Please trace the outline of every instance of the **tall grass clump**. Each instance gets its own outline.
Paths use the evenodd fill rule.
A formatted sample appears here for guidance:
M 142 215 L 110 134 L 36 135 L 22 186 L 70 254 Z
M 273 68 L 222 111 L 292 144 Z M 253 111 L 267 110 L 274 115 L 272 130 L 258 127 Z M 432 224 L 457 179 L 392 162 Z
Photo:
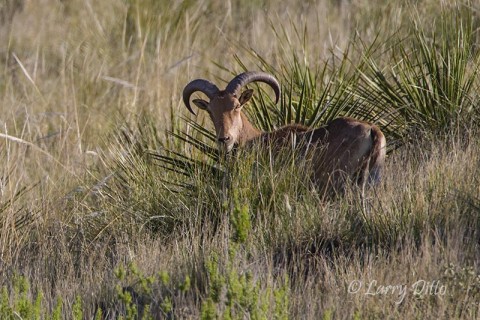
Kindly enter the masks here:
M 434 135 L 441 133 L 445 134 L 459 128 L 463 130 L 470 128 L 478 119 L 477 100 L 479 53 L 477 46 L 476 29 L 478 25 L 478 16 L 466 7 L 460 6 L 443 11 L 437 20 L 433 21 L 433 29 L 427 30 L 420 24 L 415 22 L 405 38 L 396 37 L 390 51 L 391 60 L 388 65 L 382 67 L 373 59 L 366 57 L 366 69 L 362 74 L 357 92 L 369 105 L 389 105 L 395 122 L 400 130 L 408 132 L 420 132 Z

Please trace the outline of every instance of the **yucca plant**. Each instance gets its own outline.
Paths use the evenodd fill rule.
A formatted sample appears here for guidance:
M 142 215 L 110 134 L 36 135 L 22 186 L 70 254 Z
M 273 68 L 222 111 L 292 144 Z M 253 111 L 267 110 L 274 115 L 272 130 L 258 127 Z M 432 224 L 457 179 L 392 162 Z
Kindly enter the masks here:
M 339 116 L 355 116 L 368 119 L 368 114 L 362 114 L 348 89 L 356 80 L 354 75 L 346 75 L 345 67 L 348 63 L 347 58 L 348 50 L 344 55 L 341 65 L 338 69 L 332 67 L 328 61 L 316 68 L 311 68 L 301 63 L 298 56 L 294 55 L 292 65 L 277 76 L 283 84 L 281 102 L 277 105 L 273 105 L 270 100 L 266 100 L 261 92 L 260 96 L 254 100 L 252 107 L 247 110 L 248 115 L 262 130 L 269 131 L 288 124 L 297 123 L 313 128 L 323 125 Z
M 311 128 L 317 128 L 341 116 L 351 117 L 378 124 L 387 137 L 387 147 L 389 153 L 400 146 L 403 142 L 404 131 L 401 130 L 402 122 L 397 119 L 395 105 L 384 103 L 372 103 L 360 93 L 365 70 L 369 68 L 368 61 L 381 61 L 385 63 L 383 55 L 384 51 L 391 49 L 395 39 L 392 35 L 387 42 L 383 43 L 376 39 L 371 43 L 367 44 L 356 34 L 342 53 L 332 52 L 328 60 L 311 62 L 291 47 L 282 67 L 278 70 L 257 53 L 251 50 L 247 50 L 260 69 L 265 70 L 275 75 L 282 85 L 282 93 L 281 102 L 275 106 L 260 87 L 251 107 L 245 109 L 249 117 L 256 126 L 265 131 L 270 131 L 284 125 L 295 123 L 301 124 Z M 240 58 L 235 57 L 242 71 L 249 70 Z
M 158 133 L 155 125 L 150 117 L 138 116 L 138 122 L 130 126 L 124 125 L 113 137 L 113 141 L 106 159 L 111 171 L 92 188 L 83 197 L 85 202 L 99 213 L 94 219 L 90 219 L 89 228 L 92 237 L 97 237 L 114 226 L 120 231 L 123 225 L 137 226 L 154 232 L 158 235 L 167 237 L 180 227 L 192 221 L 193 204 L 206 209 L 198 212 L 197 219 L 204 219 L 204 215 L 218 216 L 217 208 L 221 207 L 221 201 L 212 196 L 222 189 L 222 176 L 224 171 L 210 133 L 191 120 L 183 119 L 184 129 L 179 129 L 174 126 L 167 132 L 167 136 Z M 132 229 L 123 231 L 136 232 Z
M 188 211 L 196 212 L 197 218 L 216 221 L 233 207 L 231 189 L 257 190 L 259 196 L 247 191 L 242 199 L 254 205 L 252 212 L 276 212 L 279 205 L 271 205 L 282 191 L 294 200 L 310 189 L 309 182 L 295 179 L 308 173 L 299 173 L 296 166 L 303 166 L 288 154 L 277 157 L 288 161 L 272 161 L 271 155 L 255 150 L 243 150 L 237 155 L 225 157 L 217 151 L 215 134 L 206 127 L 189 118 L 182 117 L 180 121 L 172 121 L 172 126 L 167 132 L 167 139 L 162 139 L 156 134 L 152 123 L 139 123 L 138 128 L 129 130 L 120 136 L 117 164 L 117 179 L 121 186 L 128 186 L 124 194 L 130 201 L 115 201 L 127 205 L 122 210 L 125 214 L 135 208 L 129 216 L 148 220 L 168 234 L 178 226 L 191 220 Z M 273 67 L 259 57 L 262 69 L 271 71 L 283 85 L 280 101 L 276 106 L 259 87 L 252 103 L 246 109 L 248 116 L 259 129 L 269 131 L 286 124 L 299 123 L 312 128 L 318 127 L 340 116 L 350 116 L 374 122 L 385 110 L 379 110 L 359 101 L 352 90 L 358 80 L 359 74 L 352 71 L 348 49 L 340 58 L 332 57 L 336 62 L 328 61 L 316 68 L 310 68 L 295 52 L 291 61 L 286 64 L 281 72 L 275 72 Z M 257 179 L 261 170 L 270 173 L 265 179 Z M 242 61 L 237 59 L 241 69 L 247 70 Z M 182 203 L 184 209 L 178 211 L 178 203 Z M 282 181 L 274 185 L 271 179 Z M 157 201 L 157 206 L 148 204 Z M 167 216 L 158 212 L 168 212 Z M 243 161 L 231 161 L 237 158 Z
M 368 103 L 375 106 L 384 105 L 390 105 L 392 112 L 391 117 L 397 128 L 405 134 L 412 131 L 437 134 L 443 133 L 462 125 L 468 127 L 473 124 L 478 115 L 476 108 L 478 97 L 475 91 L 478 86 L 478 71 L 480 55 L 475 42 L 474 17 L 458 8 L 452 12 L 444 12 L 439 20 L 435 22 L 439 31 L 434 31 L 430 33 L 415 27 L 407 39 L 397 39 L 397 44 L 391 50 L 391 61 L 386 68 L 380 68 L 374 60 L 369 58 L 365 60 L 366 70 L 360 70 L 362 77 L 356 92 Z
M 311 127 L 317 127 L 339 116 L 350 116 L 379 123 L 386 135 L 390 151 L 404 143 L 406 137 L 414 128 L 434 133 L 440 129 L 446 130 L 473 111 L 476 98 L 473 93 L 476 82 L 478 56 L 472 44 L 472 22 L 454 14 L 451 19 L 441 25 L 447 34 L 451 22 L 461 30 L 459 34 L 442 37 L 441 43 L 427 37 L 421 29 L 414 30 L 411 38 L 399 41 L 397 34 L 391 37 L 391 43 L 377 43 L 365 44 L 357 38 L 353 38 L 351 46 L 339 57 L 333 54 L 331 59 L 312 67 L 294 50 L 279 71 L 251 49 L 248 53 L 257 61 L 258 67 L 275 75 L 283 85 L 280 103 L 276 106 L 260 87 L 250 106 L 246 108 L 247 115 L 258 128 L 268 131 L 289 123 L 299 123 Z M 235 182 L 231 172 L 251 178 L 255 169 L 243 167 L 236 168 L 231 156 L 226 158 L 217 153 L 215 134 L 206 127 L 189 118 L 181 118 L 180 122 L 174 120 L 165 140 L 154 130 L 155 124 L 139 123 L 138 128 L 124 135 L 120 144 L 117 177 L 121 186 L 128 186 L 125 195 L 131 201 L 116 201 L 125 205 L 124 212 L 134 211 L 129 216 L 146 220 L 168 233 L 183 223 L 190 221 L 189 212 L 194 211 L 201 219 L 218 218 L 228 210 L 229 193 Z M 251 180 L 245 184 L 245 188 L 256 188 L 263 196 L 262 200 L 251 199 L 253 204 L 269 199 L 276 199 L 278 190 L 269 191 L 268 183 Z M 240 69 L 247 70 L 246 64 L 237 56 L 237 61 Z M 385 48 L 391 55 L 385 58 Z M 289 180 L 292 185 L 296 183 L 294 178 Z M 268 158 L 264 165 L 270 170 L 268 163 Z M 178 203 L 182 203 L 182 209 L 178 210 Z M 270 205 L 270 211 L 278 208 Z M 457 46 L 450 46 L 453 40 Z M 379 48 L 384 49 L 381 56 Z

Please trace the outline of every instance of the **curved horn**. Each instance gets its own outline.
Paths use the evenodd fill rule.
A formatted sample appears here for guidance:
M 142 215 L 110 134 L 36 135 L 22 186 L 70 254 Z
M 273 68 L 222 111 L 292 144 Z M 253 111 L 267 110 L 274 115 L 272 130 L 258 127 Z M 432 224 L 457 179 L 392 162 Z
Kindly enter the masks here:
M 238 95 L 240 89 L 249 83 L 257 81 L 263 82 L 269 84 L 275 92 L 275 103 L 277 103 L 279 99 L 280 95 L 280 86 L 277 80 L 271 75 L 267 73 L 263 72 L 246 72 L 236 76 L 235 78 L 230 81 L 225 90 L 226 91 Z
M 194 92 L 198 91 L 202 92 L 207 95 L 209 99 L 212 99 L 219 91 L 218 87 L 210 81 L 202 79 L 197 79 L 192 81 L 186 85 L 183 91 L 183 101 L 188 110 L 193 114 L 195 114 L 191 107 L 190 102 L 190 97 Z

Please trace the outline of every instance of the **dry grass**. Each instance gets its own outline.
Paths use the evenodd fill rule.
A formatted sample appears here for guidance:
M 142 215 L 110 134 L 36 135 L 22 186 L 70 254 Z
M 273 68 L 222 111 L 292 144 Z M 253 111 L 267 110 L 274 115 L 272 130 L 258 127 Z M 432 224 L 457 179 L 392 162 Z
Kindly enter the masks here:
M 270 294 L 262 304 L 267 318 L 287 312 L 290 318 L 476 318 L 480 312 L 479 248 L 480 212 L 480 147 L 476 126 L 415 144 L 408 144 L 390 154 L 383 183 L 363 196 L 353 189 L 344 198 L 327 201 L 291 176 L 302 171 L 297 168 L 271 170 L 260 178 L 252 179 L 251 159 L 235 170 L 240 174 L 232 178 L 233 192 L 213 184 L 214 176 L 198 176 L 194 185 L 203 189 L 177 195 L 165 181 L 176 181 L 175 173 L 164 171 L 155 161 L 137 153 L 135 148 L 160 149 L 165 146 L 191 154 L 189 147 L 164 133 L 167 128 L 191 128 L 180 118 L 186 114 L 180 96 L 183 86 L 194 78 L 208 78 L 220 83 L 244 67 L 252 70 L 263 69 L 285 75 L 301 56 L 303 67 L 312 70 L 340 63 L 337 58 L 349 49 L 350 68 L 343 73 L 347 78 L 366 54 L 360 49 L 376 42 L 374 58 L 382 72 L 391 61 L 381 55 L 389 50 L 392 34 L 408 35 L 408 29 L 429 29 L 442 12 L 459 7 L 477 17 L 480 9 L 475 2 L 433 1 L 376 1 L 305 1 L 181 1 L 127 0 L 18 1 L 3 0 L 0 4 L 0 250 L 0 285 L 12 289 L 14 275 L 23 275 L 31 284 L 30 298 L 41 290 L 45 310 L 53 310 L 60 296 L 64 302 L 63 316 L 69 319 L 76 295 L 82 297 L 85 317 L 92 318 L 98 308 L 104 308 L 104 315 L 115 317 L 126 312 L 114 286 L 136 286 L 139 276 L 119 281 L 113 269 L 134 262 L 145 275 L 167 272 L 172 279 L 169 285 L 155 282 L 152 297 L 158 317 L 164 316 L 159 305 L 168 297 L 173 301 L 173 315 L 182 318 L 197 318 L 212 292 L 212 273 L 207 264 L 215 255 L 224 281 L 224 297 L 215 307 L 218 312 L 227 312 L 225 302 L 234 278 L 249 273 L 260 295 Z M 412 285 L 420 279 L 445 285 L 446 294 L 416 294 L 410 289 L 403 300 L 393 293 L 368 295 L 366 286 L 374 281 L 379 285 Z M 192 288 L 182 292 L 177 284 L 189 275 Z M 349 293 L 349 287 L 355 279 L 364 285 L 357 293 Z M 242 308 L 233 308 L 239 318 L 255 317 Z M 202 113 L 195 120 L 212 128 Z M 250 225 L 241 227 L 245 211 Z M 128 145 L 125 139 L 134 137 L 140 140 Z M 248 232 L 244 241 L 238 234 Z

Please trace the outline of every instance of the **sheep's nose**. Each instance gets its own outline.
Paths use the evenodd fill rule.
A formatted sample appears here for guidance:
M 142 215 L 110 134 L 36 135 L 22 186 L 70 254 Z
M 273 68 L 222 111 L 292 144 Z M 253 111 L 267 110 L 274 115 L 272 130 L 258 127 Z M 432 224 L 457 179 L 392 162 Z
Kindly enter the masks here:
M 226 137 L 222 137 L 218 138 L 218 141 L 221 143 L 227 143 L 230 139 L 230 137 L 228 136 L 224 136 Z

